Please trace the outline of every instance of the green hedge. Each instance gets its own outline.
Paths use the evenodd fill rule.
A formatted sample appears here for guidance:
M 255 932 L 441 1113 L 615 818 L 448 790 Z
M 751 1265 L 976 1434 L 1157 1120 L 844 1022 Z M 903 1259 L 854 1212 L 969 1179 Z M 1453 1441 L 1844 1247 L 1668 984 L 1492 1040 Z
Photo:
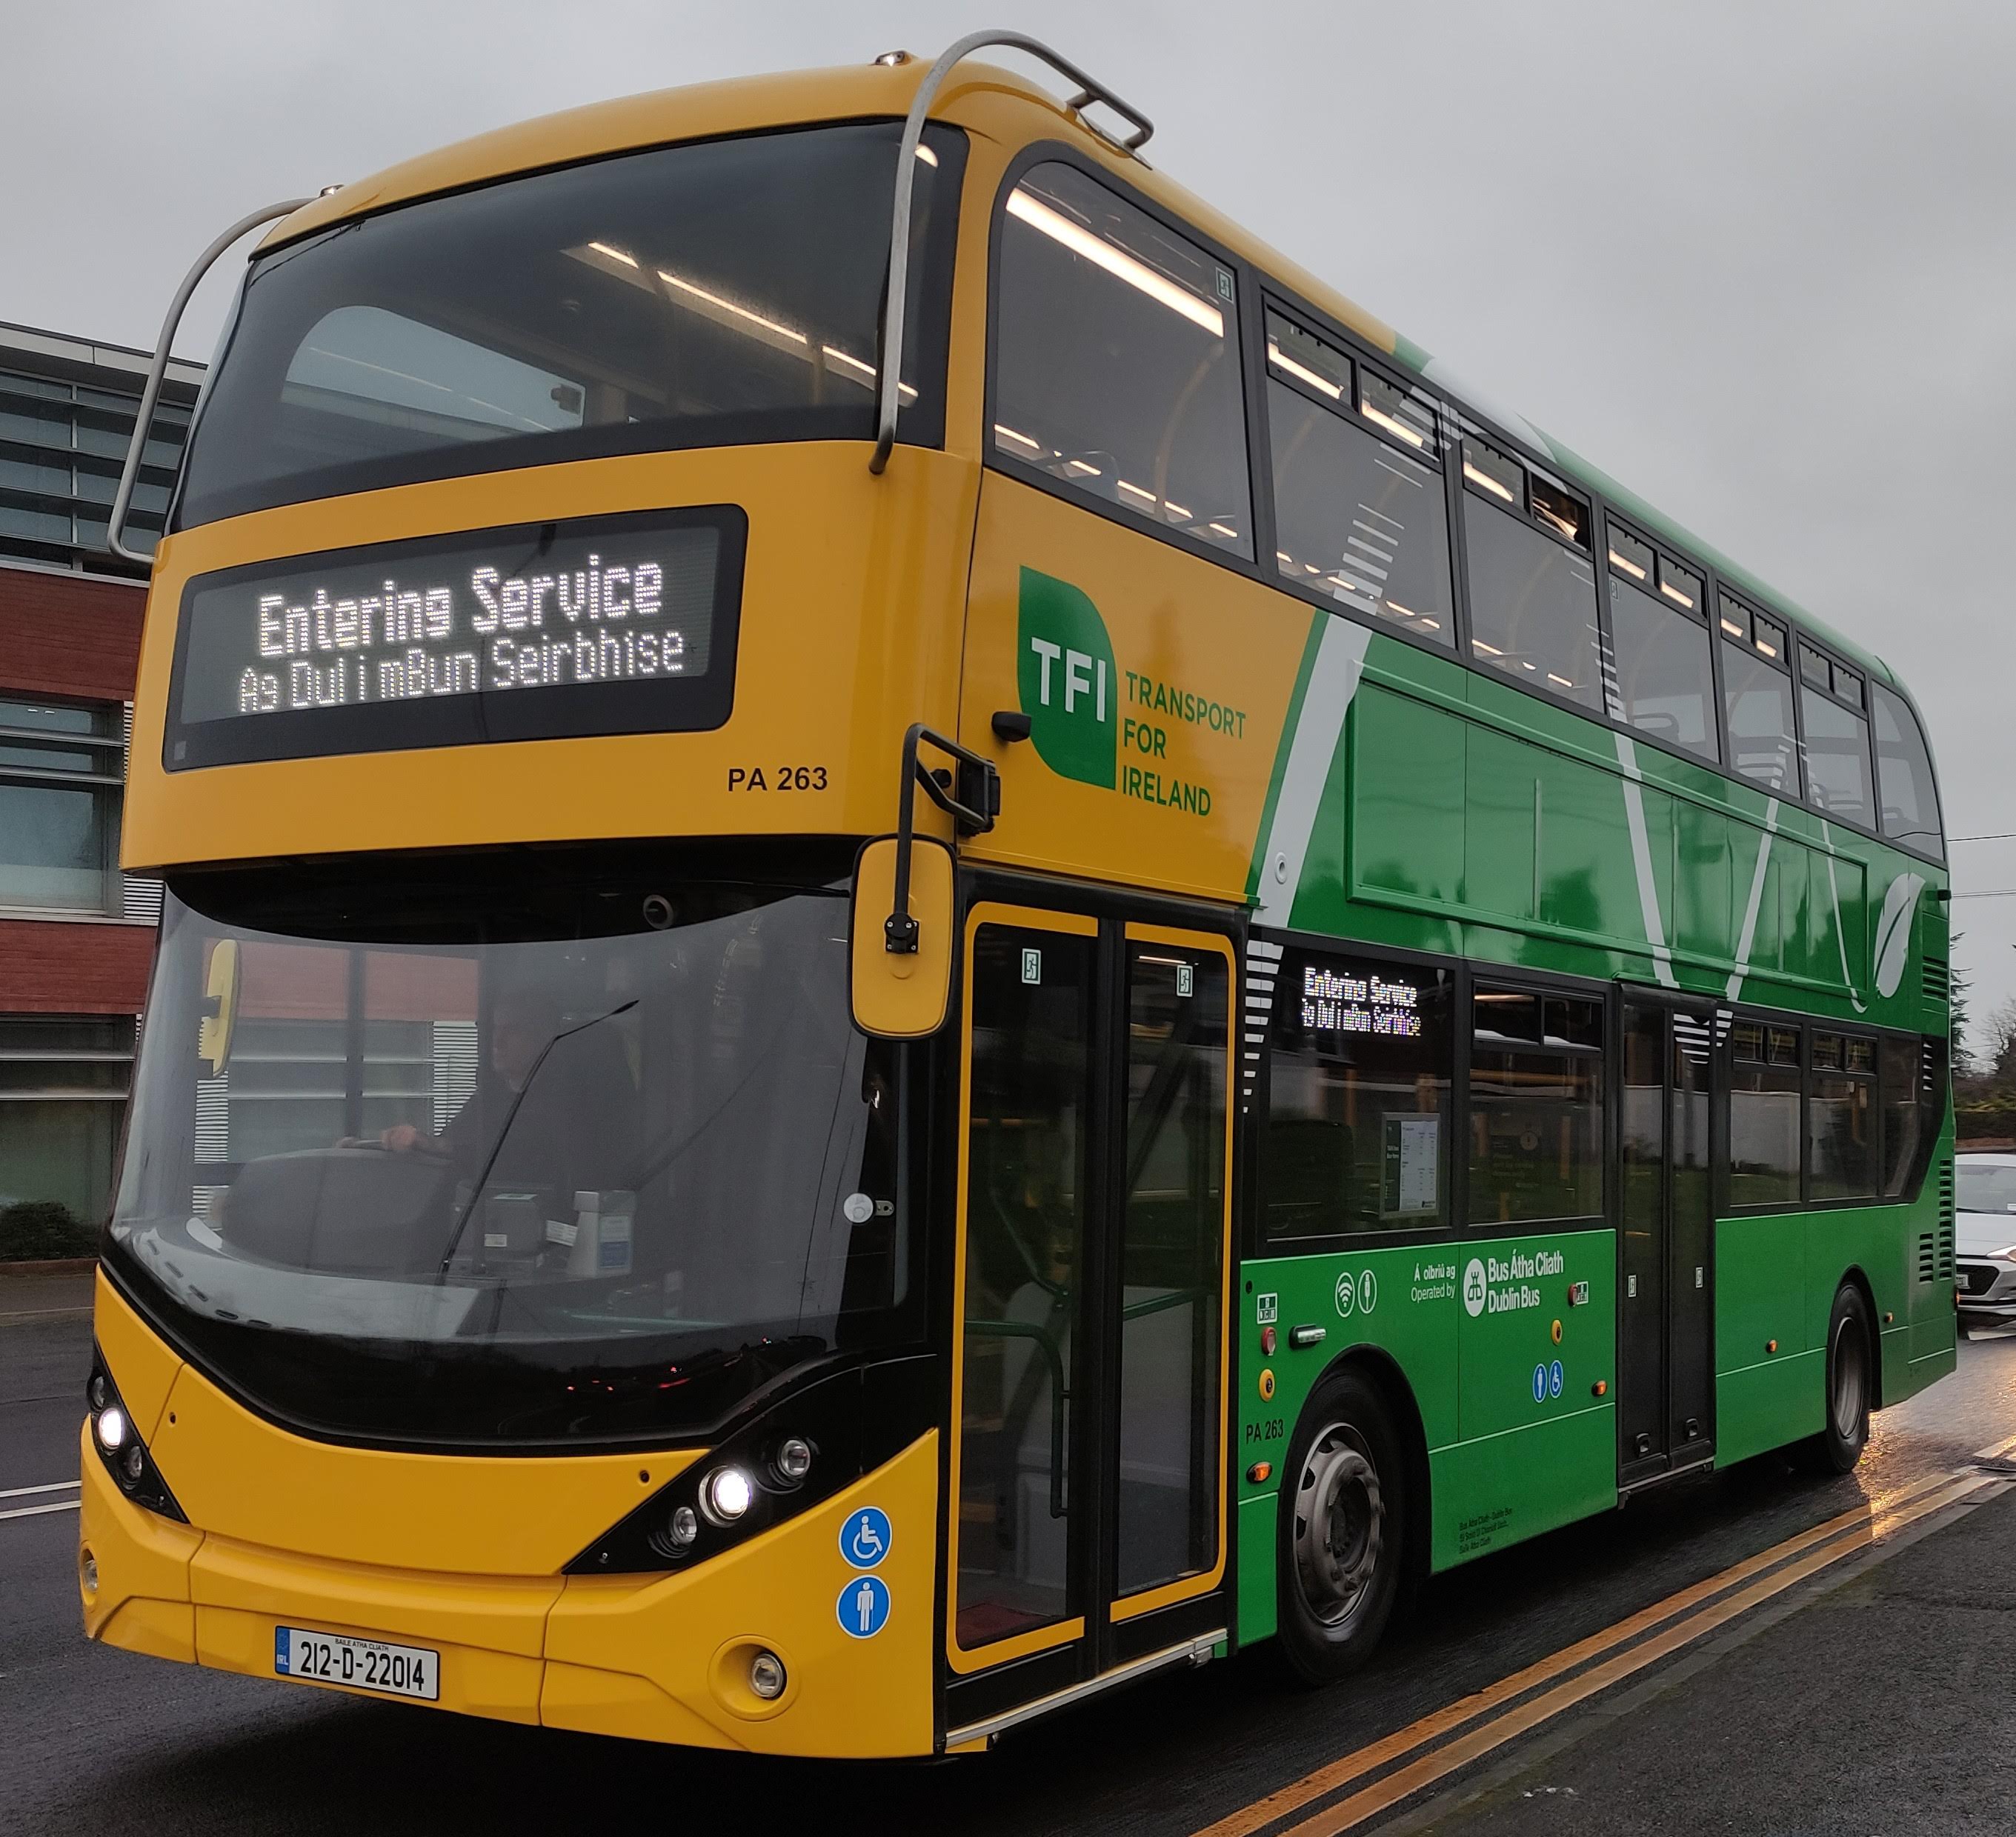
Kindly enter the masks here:
M 96 1254 L 98 1235 L 95 1228 L 77 1220 L 64 1205 L 55 1201 L 26 1201 L 0 1209 L 0 1262 L 31 1261 L 85 1257 Z

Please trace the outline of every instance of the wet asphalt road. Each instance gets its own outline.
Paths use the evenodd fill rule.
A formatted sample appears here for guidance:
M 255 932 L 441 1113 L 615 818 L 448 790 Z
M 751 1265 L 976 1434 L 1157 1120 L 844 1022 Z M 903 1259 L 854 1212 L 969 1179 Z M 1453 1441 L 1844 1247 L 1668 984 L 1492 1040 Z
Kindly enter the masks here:
M 1822 1480 L 1766 1458 L 1674 1489 L 1438 1579 L 1373 1667 L 1352 1685 L 1311 1695 L 1285 1684 L 1265 1651 L 1144 1684 L 1008 1736 L 991 1756 L 934 1764 L 832 1766 L 697 1754 L 482 1722 L 161 1663 L 87 1644 L 77 1627 L 73 1512 L 0 1521 L 0 1832 L 177 1837 L 185 1833 L 384 1834 L 697 1828 L 861 1832 L 1190 1833 L 1335 1758 L 1802 1530 L 1946 1469 L 2016 1432 L 2016 1337 L 1964 1344 L 1958 1375 L 1877 1420 L 1869 1454 L 1853 1476 Z M 1387 1817 L 1381 1828 L 1473 1833 L 2016 1832 L 2016 1491 L 1949 1522 L 1935 1516 L 1871 1560 L 1851 1559 L 1579 1711 L 1535 1730 Z M 90 1339 L 85 1292 L 0 1278 L 0 1490 L 76 1478 L 76 1433 Z

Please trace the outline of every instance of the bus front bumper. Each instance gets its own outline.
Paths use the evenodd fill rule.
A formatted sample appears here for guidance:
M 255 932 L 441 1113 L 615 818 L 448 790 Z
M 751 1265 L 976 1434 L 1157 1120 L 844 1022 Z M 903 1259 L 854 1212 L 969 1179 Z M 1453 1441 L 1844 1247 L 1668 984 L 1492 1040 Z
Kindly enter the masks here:
M 80 1596 L 85 1632 L 95 1640 L 149 1655 L 274 1679 L 278 1627 L 419 1648 L 437 1655 L 437 1696 L 426 1706 L 510 1721 L 694 1746 L 825 1757 L 897 1757 L 934 1751 L 932 1606 L 938 1454 L 934 1431 L 841 1494 L 682 1574 L 500 1576 L 431 1573 L 276 1550 L 156 1515 L 124 1497 L 85 1434 L 81 1440 Z M 873 1637 L 844 1627 L 837 1609 L 855 1577 L 841 1554 L 841 1530 L 854 1510 L 877 1505 L 902 1529 L 878 1569 L 889 1609 Z M 759 1698 L 750 1685 L 751 1661 L 765 1652 L 783 1662 L 786 1684 L 773 1701 Z M 284 1681 L 366 1696 L 381 1693 L 340 1683 L 283 1677 Z

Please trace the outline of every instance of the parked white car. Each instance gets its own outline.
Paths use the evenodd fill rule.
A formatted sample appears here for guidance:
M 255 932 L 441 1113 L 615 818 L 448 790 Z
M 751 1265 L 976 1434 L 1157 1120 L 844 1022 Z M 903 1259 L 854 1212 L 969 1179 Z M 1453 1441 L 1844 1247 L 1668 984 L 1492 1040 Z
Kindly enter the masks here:
M 1956 1213 L 1957 1301 L 1962 1327 L 2016 1325 L 2016 1154 L 1979 1152 L 1956 1155 Z

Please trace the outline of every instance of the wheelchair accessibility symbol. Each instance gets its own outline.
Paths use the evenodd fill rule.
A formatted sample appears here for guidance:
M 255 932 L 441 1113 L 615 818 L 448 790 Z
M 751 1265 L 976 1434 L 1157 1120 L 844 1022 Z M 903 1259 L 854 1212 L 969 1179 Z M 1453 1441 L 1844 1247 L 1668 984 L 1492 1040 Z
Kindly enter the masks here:
M 891 1605 L 890 1590 L 878 1576 L 866 1575 L 850 1578 L 841 1591 L 837 1603 L 837 1619 L 844 1631 L 851 1637 L 863 1640 L 877 1635 L 887 1623 Z
M 844 1522 L 840 1534 L 841 1553 L 846 1562 L 855 1569 L 872 1569 L 880 1566 L 888 1553 L 893 1536 L 890 1519 L 881 1508 L 869 1506 L 851 1513 Z

